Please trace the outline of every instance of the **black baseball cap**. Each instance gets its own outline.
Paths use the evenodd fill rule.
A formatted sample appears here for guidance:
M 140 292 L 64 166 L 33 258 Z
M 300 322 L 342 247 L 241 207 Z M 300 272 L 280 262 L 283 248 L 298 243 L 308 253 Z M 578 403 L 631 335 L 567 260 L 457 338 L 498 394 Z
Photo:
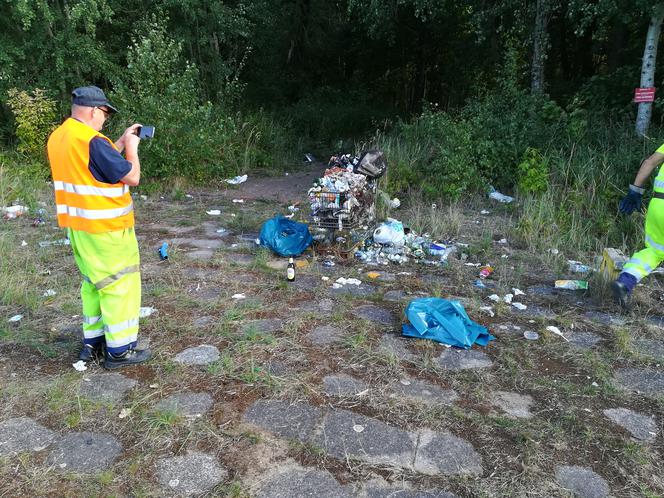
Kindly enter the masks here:
M 119 111 L 113 106 L 110 103 L 101 89 L 95 86 L 78 87 L 72 91 L 72 104 L 89 107 L 95 107 L 104 106 L 108 108 L 110 112 L 115 113 Z

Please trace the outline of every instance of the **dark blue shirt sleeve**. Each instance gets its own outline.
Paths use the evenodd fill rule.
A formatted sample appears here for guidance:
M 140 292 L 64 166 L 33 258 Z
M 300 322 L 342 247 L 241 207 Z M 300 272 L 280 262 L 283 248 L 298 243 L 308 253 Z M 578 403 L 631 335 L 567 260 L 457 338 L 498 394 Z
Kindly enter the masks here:
M 89 148 L 89 170 L 96 180 L 104 183 L 115 184 L 129 173 L 132 167 L 131 163 L 124 158 L 119 152 L 112 147 L 108 141 L 100 137 L 95 137 L 90 141 Z

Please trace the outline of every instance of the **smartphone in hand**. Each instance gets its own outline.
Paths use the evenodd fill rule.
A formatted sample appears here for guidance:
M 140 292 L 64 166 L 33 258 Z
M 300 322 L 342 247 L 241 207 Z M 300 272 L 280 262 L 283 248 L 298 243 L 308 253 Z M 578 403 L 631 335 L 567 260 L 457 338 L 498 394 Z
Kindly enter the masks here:
M 136 133 L 140 139 L 149 139 L 154 137 L 155 130 L 155 126 L 142 126 L 137 129 Z

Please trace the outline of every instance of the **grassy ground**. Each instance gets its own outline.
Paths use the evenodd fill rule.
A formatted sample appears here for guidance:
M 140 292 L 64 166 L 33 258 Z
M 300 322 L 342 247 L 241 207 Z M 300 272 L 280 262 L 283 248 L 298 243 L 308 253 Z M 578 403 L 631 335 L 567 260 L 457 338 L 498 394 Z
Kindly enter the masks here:
M 32 228 L 30 216 L 0 223 L 0 420 L 27 415 L 55 431 L 93 431 L 113 434 L 123 443 L 124 453 L 111 469 L 93 476 L 71 474 L 43 466 L 46 451 L 0 460 L 0 496 L 163 496 L 152 469 L 156 459 L 197 449 L 217 456 L 231 475 L 210 494 L 216 496 L 252 496 L 252 477 L 289 456 L 305 465 L 328 469 L 343 483 L 361 483 L 376 475 L 395 482 L 405 479 L 421 487 L 446 489 L 462 496 L 567 496 L 556 486 L 552 468 L 559 464 L 589 466 L 608 481 L 615 496 L 664 496 L 662 472 L 664 401 L 620 390 L 613 380 L 614 369 L 625 366 L 647 366 L 660 369 L 664 358 L 652 357 L 635 347 L 640 339 L 664 340 L 664 330 L 645 320 L 661 308 L 662 284 L 655 276 L 637 290 L 636 312 L 622 325 L 603 325 L 583 315 L 588 310 L 615 314 L 618 310 L 603 301 L 602 285 L 584 296 L 567 293 L 539 297 L 531 289 L 568 276 L 566 258 L 592 263 L 593 253 L 570 252 L 561 246 L 558 256 L 529 244 L 517 225 L 522 206 L 495 206 L 480 198 L 466 204 L 439 207 L 411 202 L 390 213 L 420 231 L 465 245 L 446 267 L 411 265 L 381 269 L 398 274 L 396 282 L 373 282 L 378 292 L 363 299 L 333 296 L 334 310 L 326 315 L 305 310 L 302 304 L 325 297 L 329 285 L 320 276 L 366 278 L 366 268 L 354 262 L 338 262 L 331 273 L 316 262 L 298 271 L 298 287 L 286 284 L 283 271 L 271 269 L 272 256 L 244 244 L 256 234 L 263 220 L 286 208 L 269 200 L 234 204 L 214 190 L 200 189 L 136 200 L 144 292 L 143 306 L 157 307 L 157 313 L 142 321 L 141 334 L 156 354 L 151 363 L 122 372 L 140 383 L 119 403 L 95 403 L 77 394 L 84 377 L 70 368 L 78 347 L 79 279 L 68 246 L 38 247 L 40 241 L 63 238 L 54 225 L 51 192 L 39 185 L 20 190 L 31 194 L 30 206 L 45 208 L 47 224 Z M 429 477 L 398 469 L 334 460 L 315 447 L 278 441 L 239 422 L 246 407 L 259 398 L 281 398 L 342 407 L 408 429 L 447 430 L 471 442 L 482 457 L 485 472 L 481 477 Z M 485 349 L 494 362 L 492 369 L 457 372 L 442 371 L 433 359 L 443 351 L 442 345 L 417 340 L 408 346 L 416 359 L 404 362 L 380 347 L 384 329 L 351 314 L 358 304 L 375 303 L 401 317 L 405 304 L 382 300 L 383 293 L 390 289 L 461 299 L 472 318 L 488 326 L 498 339 Z M 387 385 L 406 374 L 454 390 L 461 396 L 452 407 L 430 406 L 389 396 Z M 654 444 L 639 444 L 602 415 L 603 408 L 624 407 L 657 417 L 660 434 Z M 208 415 L 192 421 L 154 408 L 156 402 L 174 392 L 209 392 L 216 402 Z M 232 232 L 210 259 L 190 259 L 191 243 L 173 243 L 168 262 L 158 262 L 156 251 L 161 241 L 176 238 L 206 239 L 212 229 L 222 227 Z M 322 394 L 321 378 L 332 373 L 347 373 L 373 386 L 369 396 L 331 399 Z M 492 291 L 503 295 L 514 286 L 526 291 L 525 304 L 551 311 L 552 317 L 520 315 L 507 305 L 495 304 L 493 318 L 479 311 Z M 533 419 L 512 419 L 492 404 L 492 394 L 498 390 L 526 393 L 534 398 Z M 220 360 L 204 368 L 183 367 L 172 360 L 179 351 L 200 344 L 213 344 L 221 350 Z M 344 330 L 344 343 L 326 348 L 315 347 L 306 336 L 316 325 L 332 324 Z M 582 332 L 597 334 L 603 340 L 592 349 L 577 348 L 544 330 L 547 325 L 556 325 L 571 337 Z M 492 290 L 480 290 L 473 285 L 479 269 L 466 263 L 493 265 Z M 281 317 L 285 330 L 269 334 L 249 324 L 251 320 Z M 1 199 L 9 203 L 19 190 L 15 180 L 0 175 Z M 541 340 L 529 343 L 520 336 L 525 329 L 539 331 Z M 221 207 L 221 217 L 209 217 L 206 209 Z M 25 316 L 17 325 L 6 320 L 19 312 Z M 234 293 L 246 293 L 247 300 L 231 300 Z M 208 325 L 195 325 L 195 321 L 208 316 Z M 118 417 L 123 408 L 132 410 L 128 417 Z M 57 292 L 53 297 L 42 296 L 48 288 Z

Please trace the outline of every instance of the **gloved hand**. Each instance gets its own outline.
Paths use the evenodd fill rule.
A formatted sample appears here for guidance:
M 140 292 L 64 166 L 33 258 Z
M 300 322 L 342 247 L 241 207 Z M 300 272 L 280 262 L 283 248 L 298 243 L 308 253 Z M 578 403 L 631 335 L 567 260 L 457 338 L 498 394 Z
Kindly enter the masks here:
M 644 192 L 644 188 L 639 187 L 630 184 L 628 193 L 621 201 L 619 205 L 619 211 L 624 214 L 628 215 L 632 213 L 636 210 L 640 210 L 642 202 L 642 196 Z

